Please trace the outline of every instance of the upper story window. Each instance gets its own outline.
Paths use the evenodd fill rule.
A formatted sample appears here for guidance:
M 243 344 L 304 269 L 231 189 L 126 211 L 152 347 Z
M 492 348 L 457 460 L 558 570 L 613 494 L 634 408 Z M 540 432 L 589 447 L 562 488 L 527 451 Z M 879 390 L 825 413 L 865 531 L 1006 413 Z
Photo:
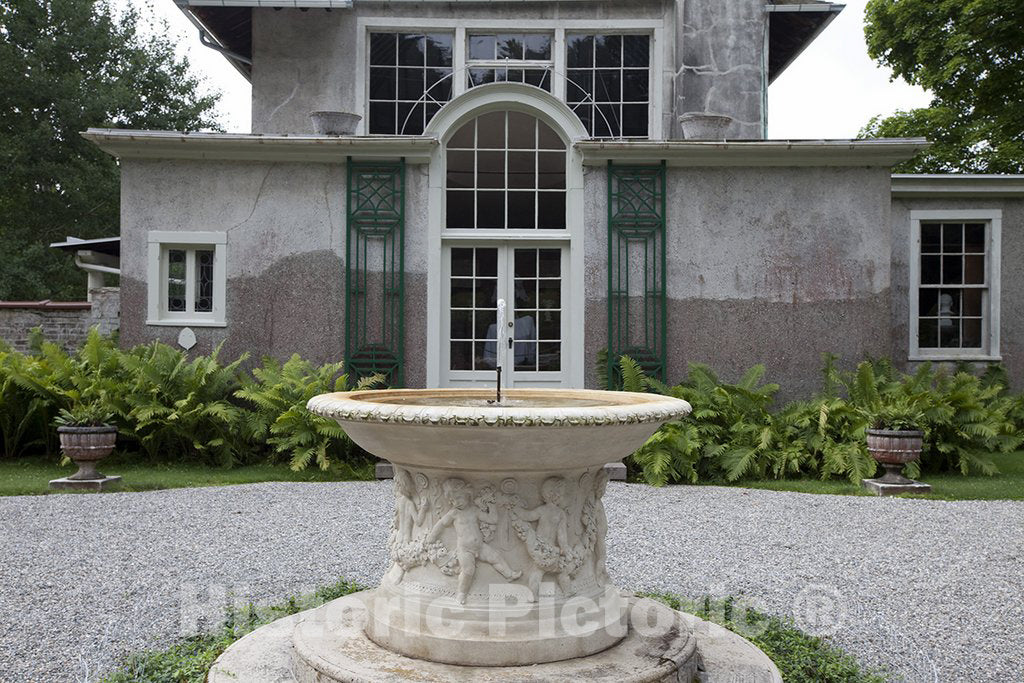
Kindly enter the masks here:
M 476 33 L 469 35 L 467 87 L 496 82 L 514 82 L 530 84 L 551 91 L 552 53 L 552 35 L 543 33 L 520 33 L 516 34 Z
M 148 325 L 175 325 L 220 326 L 225 323 L 226 270 L 225 266 L 226 234 L 222 232 L 180 232 L 150 231 L 149 236 L 148 295 Z
M 644 137 L 648 136 L 650 100 L 650 39 L 648 35 L 568 33 L 566 37 L 567 53 L 566 61 L 567 67 L 566 99 L 594 137 Z
M 446 227 L 453 229 L 467 228 L 490 229 L 566 229 L 566 145 L 552 128 L 535 117 L 524 113 L 499 111 L 483 114 L 460 127 L 447 143 L 446 202 Z
M 369 132 L 373 134 L 394 134 L 421 135 L 427 123 L 452 96 L 453 33 L 370 33 Z
M 999 276 L 999 211 L 970 212 L 912 212 L 912 226 L 911 358 L 958 359 L 986 359 L 998 356 Z

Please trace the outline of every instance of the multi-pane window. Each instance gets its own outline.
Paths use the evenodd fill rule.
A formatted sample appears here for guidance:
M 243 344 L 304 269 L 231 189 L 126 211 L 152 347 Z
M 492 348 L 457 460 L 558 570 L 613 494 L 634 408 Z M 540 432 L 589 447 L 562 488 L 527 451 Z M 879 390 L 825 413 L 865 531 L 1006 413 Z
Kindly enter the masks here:
M 499 111 L 484 114 L 463 125 L 447 142 L 446 205 L 446 228 L 513 229 L 564 229 L 566 225 L 566 145 L 549 125 L 526 113 Z
M 552 57 L 552 35 L 543 33 L 482 33 L 468 35 L 468 75 L 467 88 L 493 82 L 509 82 L 526 83 L 551 91 Z
M 182 232 L 150 231 L 149 236 L 149 260 L 147 272 L 149 290 L 147 324 L 223 325 L 225 318 L 226 273 L 225 269 L 226 235 L 220 232 Z
M 527 249 L 515 249 L 514 262 L 514 368 L 518 371 L 557 371 L 561 369 L 561 259 L 562 249 Z
M 920 250 L 918 300 L 918 349 L 983 349 L 985 345 L 989 289 L 987 261 L 987 224 L 983 222 L 920 222 Z
M 166 252 L 167 270 L 167 312 L 208 313 L 213 312 L 213 283 L 214 249 L 167 248 Z
M 648 133 L 650 98 L 650 39 L 648 35 L 568 33 L 566 37 L 567 51 L 566 59 L 567 69 L 566 99 L 593 137 L 646 137 Z
M 453 33 L 370 33 L 369 115 L 369 133 L 374 134 L 393 134 L 422 135 L 426 125 L 452 95 Z
M 450 355 L 450 369 L 455 370 L 493 370 L 496 364 L 497 318 L 498 284 L 498 248 L 452 248 L 451 256 L 450 304 L 451 308 Z

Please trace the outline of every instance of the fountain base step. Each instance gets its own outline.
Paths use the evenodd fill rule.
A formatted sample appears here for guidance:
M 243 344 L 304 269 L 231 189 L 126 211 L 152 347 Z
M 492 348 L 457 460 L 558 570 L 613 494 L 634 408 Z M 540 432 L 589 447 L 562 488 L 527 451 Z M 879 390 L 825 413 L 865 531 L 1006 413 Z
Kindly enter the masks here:
M 398 683 L 412 680 L 441 683 L 539 683 L 543 681 L 576 680 L 641 683 L 711 683 L 740 680 L 752 683 L 782 683 L 779 671 L 767 656 L 747 640 L 723 628 L 650 600 L 630 598 L 631 623 L 627 636 L 615 646 L 591 656 L 528 666 L 504 667 L 478 667 L 436 663 L 395 654 L 373 643 L 363 633 L 369 591 L 340 598 L 317 608 L 280 619 L 245 636 L 225 651 L 212 667 L 207 683 L 343 683 L 367 682 Z

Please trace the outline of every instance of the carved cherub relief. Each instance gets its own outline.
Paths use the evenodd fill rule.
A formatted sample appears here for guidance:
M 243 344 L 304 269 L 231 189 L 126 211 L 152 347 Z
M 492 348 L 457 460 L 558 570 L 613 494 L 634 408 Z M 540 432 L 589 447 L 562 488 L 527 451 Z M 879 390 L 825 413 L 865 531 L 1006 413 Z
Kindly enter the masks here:
M 398 567 L 396 583 L 401 583 L 407 570 L 424 564 L 427 558 L 423 550 L 422 542 L 413 540 L 415 529 L 423 525 L 429 506 L 425 500 L 420 500 L 412 478 L 408 471 L 396 468 L 395 475 L 396 504 L 389 544 L 389 553 L 394 564 Z
M 571 576 L 578 568 L 581 562 L 579 554 L 571 547 L 568 531 L 568 514 L 563 507 L 565 480 L 561 477 L 550 477 L 541 484 L 541 505 L 531 510 L 518 510 L 513 525 L 517 533 L 524 542 L 534 565 L 527 572 L 527 582 L 535 602 L 538 598 L 541 582 L 545 573 L 555 574 L 557 582 L 564 595 L 571 595 Z M 536 522 L 536 529 L 529 523 Z

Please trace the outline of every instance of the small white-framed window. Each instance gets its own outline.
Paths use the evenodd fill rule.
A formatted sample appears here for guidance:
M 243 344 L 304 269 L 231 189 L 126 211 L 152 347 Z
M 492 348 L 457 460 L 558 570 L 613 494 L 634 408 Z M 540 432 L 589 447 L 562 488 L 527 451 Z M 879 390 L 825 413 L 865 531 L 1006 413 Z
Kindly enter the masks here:
M 552 88 L 553 54 L 553 33 L 525 33 L 471 32 L 468 37 L 468 69 L 467 88 L 494 82 L 517 82 L 536 86 L 550 92 Z
M 226 232 L 194 232 L 150 231 L 148 235 L 148 308 L 147 325 L 225 326 L 226 268 Z
M 909 353 L 911 360 L 999 360 L 999 329 L 1001 210 L 930 210 L 911 212 L 910 250 Z

